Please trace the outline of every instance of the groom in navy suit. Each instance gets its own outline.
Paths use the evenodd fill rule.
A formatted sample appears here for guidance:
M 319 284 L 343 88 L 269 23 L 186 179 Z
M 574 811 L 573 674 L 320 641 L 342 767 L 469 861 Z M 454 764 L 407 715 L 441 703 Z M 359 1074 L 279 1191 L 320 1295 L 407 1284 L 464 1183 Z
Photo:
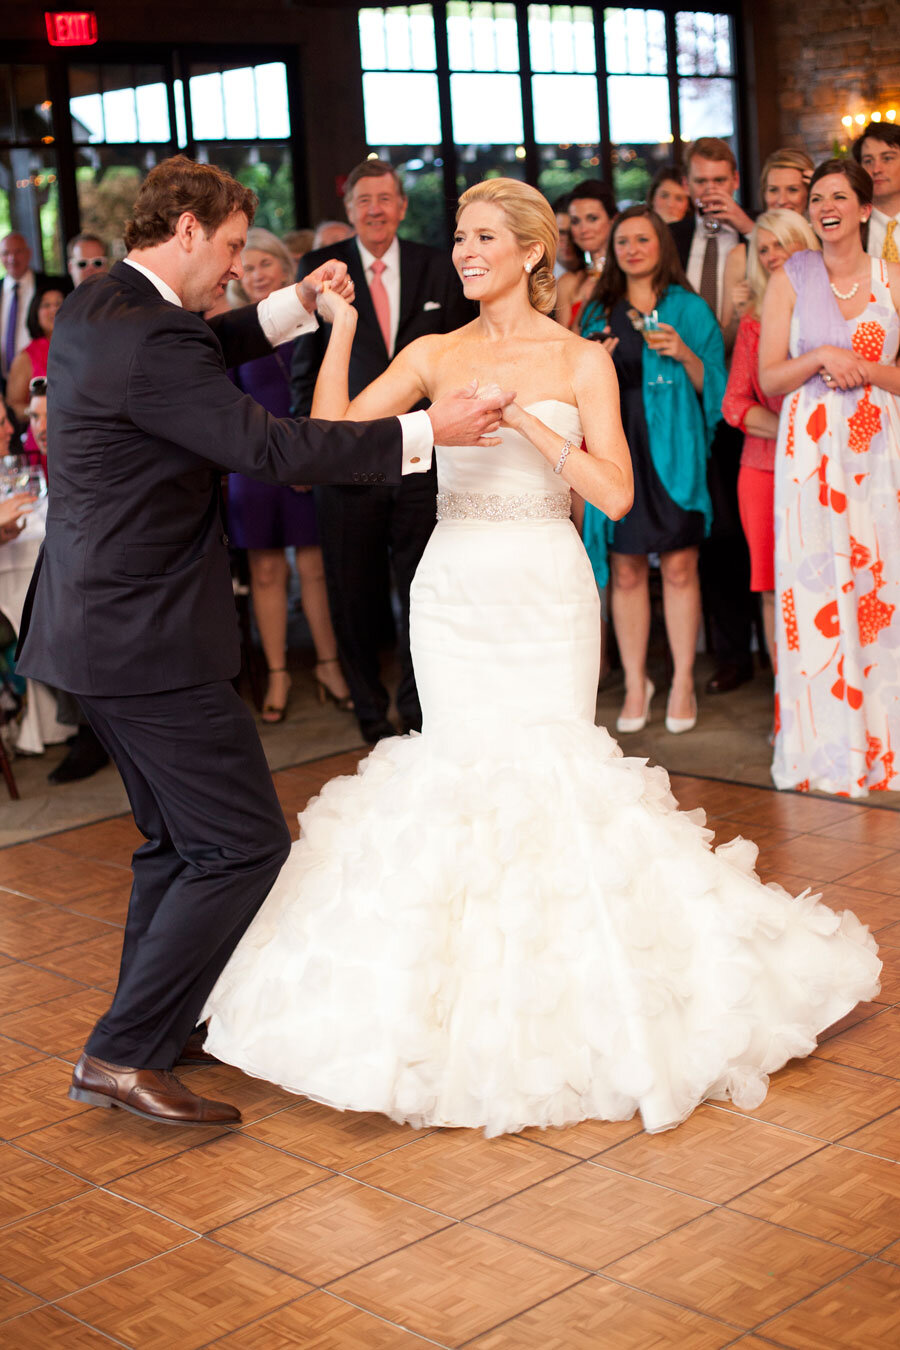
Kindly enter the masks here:
M 276 419 L 234 386 L 225 371 L 315 327 L 314 303 L 325 282 L 349 299 L 354 290 L 343 263 L 332 262 L 260 303 L 206 322 L 200 317 L 242 273 L 241 255 L 256 206 L 255 195 L 219 169 L 175 156 L 149 173 L 125 232 L 128 258 L 69 297 L 57 320 L 48 371 L 51 487 L 45 540 L 23 614 L 18 671 L 74 694 L 123 777 L 138 827 L 148 841 L 133 856 L 134 877 L 116 993 L 75 1068 L 70 1097 L 174 1124 L 238 1121 L 236 1108 L 191 1094 L 170 1071 L 177 1062 L 203 1062 L 195 1024 L 213 985 L 277 875 L 291 843 L 251 715 L 231 685 L 239 667 L 239 645 L 220 495 L 221 473 L 235 471 L 273 483 L 399 484 L 405 474 L 429 471 L 434 440 L 469 445 L 497 427 L 505 397 L 484 403 L 468 393 L 445 395 L 427 411 L 366 423 Z

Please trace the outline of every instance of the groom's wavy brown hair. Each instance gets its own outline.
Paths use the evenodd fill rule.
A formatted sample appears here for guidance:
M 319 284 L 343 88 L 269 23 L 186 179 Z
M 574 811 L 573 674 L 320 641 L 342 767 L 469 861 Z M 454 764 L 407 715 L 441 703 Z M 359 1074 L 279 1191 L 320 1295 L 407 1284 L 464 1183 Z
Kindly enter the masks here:
M 230 215 L 237 211 L 243 212 L 252 226 L 258 200 L 257 195 L 225 171 L 213 165 L 195 162 L 183 155 L 176 155 L 165 160 L 151 170 L 138 192 L 131 219 L 125 225 L 124 239 L 127 250 L 150 248 L 163 243 L 174 235 L 178 220 L 182 214 L 189 212 L 195 216 L 207 237 L 211 237 Z

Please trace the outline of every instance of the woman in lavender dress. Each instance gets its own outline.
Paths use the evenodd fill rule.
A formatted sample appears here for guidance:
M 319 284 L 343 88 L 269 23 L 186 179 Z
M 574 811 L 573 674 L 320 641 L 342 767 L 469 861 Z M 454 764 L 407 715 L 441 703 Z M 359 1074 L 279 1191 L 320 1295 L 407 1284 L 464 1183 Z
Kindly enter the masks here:
M 261 720 L 268 723 L 279 723 L 285 716 L 291 681 L 286 662 L 288 547 L 294 547 L 303 609 L 316 650 L 315 678 L 321 702 L 330 697 L 341 709 L 351 708 L 349 692 L 337 655 L 337 646 L 330 615 L 321 551 L 318 545 L 314 499 L 308 489 L 268 484 L 232 473 L 228 489 L 229 528 L 234 546 L 248 550 L 254 612 L 270 674 Z M 286 247 L 268 230 L 252 228 L 242 256 L 244 271 L 240 301 L 258 303 L 273 291 L 293 281 L 294 263 Z M 285 343 L 266 356 L 240 366 L 231 373 L 236 383 L 272 414 L 282 418 L 291 414 L 290 369 L 293 343 Z

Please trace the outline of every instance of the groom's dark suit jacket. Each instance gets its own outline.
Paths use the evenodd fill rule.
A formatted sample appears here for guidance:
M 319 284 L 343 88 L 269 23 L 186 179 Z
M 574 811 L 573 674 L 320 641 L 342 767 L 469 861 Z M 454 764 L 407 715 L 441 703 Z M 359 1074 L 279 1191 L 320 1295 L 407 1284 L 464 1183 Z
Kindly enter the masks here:
M 84 695 L 143 694 L 232 679 L 240 669 L 239 644 L 226 538 L 220 511 L 220 474 L 233 471 L 273 483 L 400 484 L 402 439 L 397 419 L 352 424 L 274 418 L 230 381 L 225 370 L 272 351 L 252 306 L 209 322 L 166 301 L 148 278 L 127 264 L 116 264 L 108 274 L 76 289 L 60 311 L 49 356 L 49 504 L 46 539 L 32 581 L 21 631 L 18 671 L 46 683 Z

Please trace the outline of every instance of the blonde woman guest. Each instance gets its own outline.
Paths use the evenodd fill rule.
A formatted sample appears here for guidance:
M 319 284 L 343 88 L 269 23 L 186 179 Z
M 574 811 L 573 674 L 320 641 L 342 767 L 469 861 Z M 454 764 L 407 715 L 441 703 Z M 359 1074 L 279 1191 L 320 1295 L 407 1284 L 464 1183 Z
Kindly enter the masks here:
M 773 778 L 778 788 L 825 791 L 858 798 L 873 790 L 900 790 L 900 697 L 900 467 L 900 374 L 896 362 L 900 337 L 900 263 L 869 257 L 862 247 L 862 228 L 872 210 L 873 180 L 853 159 L 831 159 L 818 166 L 810 184 L 809 216 L 823 250 L 794 253 L 772 277 L 764 299 L 760 345 L 760 387 L 768 396 L 784 396 L 775 460 L 777 707 Z
M 574 331 L 579 331 L 579 316 L 581 309 L 592 293 L 604 265 L 613 220 L 618 212 L 613 190 L 601 180 L 586 180 L 576 186 L 570 196 L 568 211 L 571 242 L 575 250 L 585 259 L 580 268 L 569 272 L 559 279 L 555 316 L 562 325 Z
M 764 211 L 787 210 L 803 215 L 806 210 L 810 180 L 814 169 L 813 161 L 804 151 L 783 147 L 770 154 L 764 163 L 759 182 L 759 194 Z M 734 327 L 743 315 L 754 310 L 754 300 L 747 276 L 747 249 L 736 249 L 727 259 L 724 283 L 726 306 L 723 322 L 734 340 Z
M 765 637 L 772 664 L 776 667 L 774 581 L 774 482 L 775 448 L 782 397 L 764 395 L 759 382 L 759 357 L 760 313 L 768 281 L 792 254 L 802 249 L 819 250 L 819 242 L 805 218 L 791 209 L 768 211 L 758 218 L 749 240 L 746 286 L 752 299 L 740 319 L 722 411 L 725 420 L 745 433 L 738 482 L 738 504 L 751 558 L 751 591 L 761 593 Z
M 262 645 L 269 668 L 269 680 L 262 713 L 263 723 L 278 723 L 285 717 L 291 683 L 286 661 L 288 564 L 285 549 L 294 546 L 303 609 L 316 651 L 315 679 L 321 702 L 330 697 L 341 708 L 350 709 L 349 690 L 341 670 L 329 609 L 321 551 L 319 547 L 313 496 L 308 490 L 267 483 L 232 473 L 228 486 L 229 529 L 234 546 L 248 550 L 253 606 Z M 242 257 L 243 275 L 241 290 L 246 302 L 257 303 L 294 279 L 295 266 L 289 251 L 276 236 L 261 228 L 250 228 Z M 274 349 L 271 354 L 236 368 L 231 374 L 238 386 L 277 417 L 289 416 L 291 403 L 290 370 L 293 343 L 286 343 Z
M 664 771 L 623 755 L 595 720 L 600 611 L 590 564 L 568 514 L 572 487 L 613 519 L 631 504 L 632 482 L 612 363 L 604 350 L 552 323 L 557 228 L 550 205 L 525 183 L 493 178 L 468 190 L 460 202 L 453 257 L 467 297 L 480 305 L 479 317 L 454 333 L 423 336 L 402 349 L 386 371 L 350 403 L 347 376 L 358 314 L 326 292 L 319 309 L 333 326 L 312 410 L 352 419 L 412 406 L 464 381 L 504 401 L 503 425 L 479 443 L 437 448 L 440 516 L 412 582 L 411 640 L 424 718 L 421 734 L 381 740 L 356 775 L 333 779 L 302 816 L 300 837 L 265 903 L 224 970 L 209 1000 L 209 1051 L 247 1071 L 340 1109 L 379 1112 L 418 1127 L 482 1127 L 488 1135 L 591 1118 L 627 1119 L 639 1108 L 648 1131 L 676 1127 L 705 1096 L 732 1096 L 743 1110 L 760 1105 L 772 1070 L 814 1049 L 816 1032 L 878 989 L 874 941 L 858 922 L 761 884 L 752 870 L 757 850 L 741 840 L 717 856 L 699 822 L 678 811 Z

